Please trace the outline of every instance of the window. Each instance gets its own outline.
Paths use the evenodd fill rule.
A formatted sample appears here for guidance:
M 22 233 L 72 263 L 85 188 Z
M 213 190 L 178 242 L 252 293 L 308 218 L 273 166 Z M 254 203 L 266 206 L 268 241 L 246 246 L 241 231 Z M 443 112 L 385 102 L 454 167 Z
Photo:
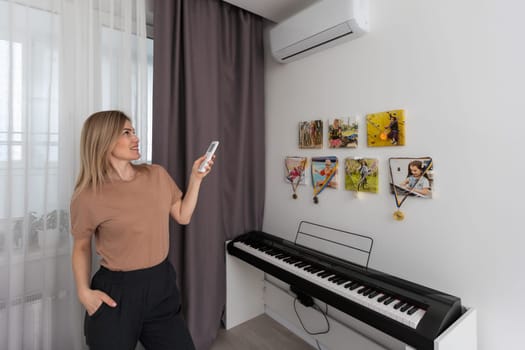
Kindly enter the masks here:
M 5 40 L 0 40 L 0 162 L 7 162 L 10 156 L 12 161 L 22 161 L 22 117 L 21 113 L 22 99 L 22 44 L 15 42 L 11 43 Z M 11 141 L 11 148 L 8 146 Z
M 102 43 L 102 54 L 101 69 L 102 109 L 112 109 L 127 105 L 131 102 L 131 111 L 125 111 L 130 113 L 137 118 L 133 120 L 140 141 L 142 158 L 141 161 L 151 162 L 152 104 L 153 74 L 153 40 L 147 38 L 145 48 L 138 48 L 135 40 L 130 41 L 132 45 L 131 49 L 132 61 L 128 63 L 122 63 L 122 42 L 124 42 L 123 36 L 128 35 L 118 30 L 107 28 L 103 28 Z M 139 71 L 140 67 L 139 56 L 136 51 L 140 49 L 146 51 L 146 62 L 147 67 L 146 76 L 142 77 Z M 137 94 L 142 94 L 137 89 L 139 79 L 146 79 L 147 86 L 147 90 L 143 96 Z M 145 113 L 140 111 L 146 103 L 147 109 Z M 131 93 L 131 101 L 123 100 Z
M 8 250 L 12 252 L 29 252 L 54 254 L 60 248 L 67 248 L 69 219 L 67 215 L 68 195 L 71 185 L 63 183 L 61 176 L 71 179 L 72 166 L 62 153 L 72 152 L 71 138 L 78 141 L 79 135 L 69 136 L 71 124 L 68 120 L 58 120 L 63 117 L 59 110 L 61 94 L 59 85 L 61 81 L 60 50 L 61 39 L 59 15 L 54 12 L 0 1 L 0 194 L 0 261 L 8 255 Z M 147 106 L 147 113 L 142 113 L 140 136 L 143 149 L 143 160 L 151 161 L 152 76 L 153 72 L 153 40 L 148 39 L 146 43 L 147 57 L 147 70 L 142 79 L 147 79 L 147 92 L 140 92 L 145 95 L 137 102 L 136 82 L 139 78 L 133 61 L 138 58 L 136 47 L 131 61 L 117 58 L 123 42 L 122 33 L 105 27 L 102 36 L 103 50 L 96 50 L 106 55 L 95 64 L 100 64 L 101 76 L 95 79 L 101 97 L 95 100 L 101 103 L 100 108 L 108 109 L 128 105 L 121 97 L 131 88 L 132 114 L 137 105 Z M 46 231 L 46 240 L 42 239 L 41 231 Z M 121 69 L 118 79 L 115 75 L 117 69 Z

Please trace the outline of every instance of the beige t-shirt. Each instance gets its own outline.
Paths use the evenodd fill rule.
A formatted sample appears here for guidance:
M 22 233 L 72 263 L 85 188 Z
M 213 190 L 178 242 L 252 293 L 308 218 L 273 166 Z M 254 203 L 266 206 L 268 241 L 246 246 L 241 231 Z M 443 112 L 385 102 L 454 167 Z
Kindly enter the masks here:
M 103 184 L 96 193 L 89 189 L 84 190 L 73 198 L 71 202 L 71 231 L 73 236 L 78 238 L 89 237 L 94 234 L 96 251 L 101 258 L 100 264 L 113 271 L 127 271 L 152 267 L 160 263 L 167 257 L 169 246 L 169 218 L 171 206 L 183 197 L 181 191 L 164 168 L 158 165 L 152 165 L 141 171 L 137 171 L 135 178 L 129 181 L 113 181 Z

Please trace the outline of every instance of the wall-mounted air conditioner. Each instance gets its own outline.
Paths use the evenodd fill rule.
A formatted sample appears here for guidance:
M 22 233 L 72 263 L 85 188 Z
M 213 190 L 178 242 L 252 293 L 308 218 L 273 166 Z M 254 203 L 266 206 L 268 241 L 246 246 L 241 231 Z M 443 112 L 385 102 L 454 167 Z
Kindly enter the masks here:
M 369 26 L 368 19 L 368 0 L 321 0 L 285 20 L 269 30 L 270 46 L 273 56 L 280 62 L 289 62 L 315 52 L 335 45 L 347 40 L 358 38 L 368 31 Z

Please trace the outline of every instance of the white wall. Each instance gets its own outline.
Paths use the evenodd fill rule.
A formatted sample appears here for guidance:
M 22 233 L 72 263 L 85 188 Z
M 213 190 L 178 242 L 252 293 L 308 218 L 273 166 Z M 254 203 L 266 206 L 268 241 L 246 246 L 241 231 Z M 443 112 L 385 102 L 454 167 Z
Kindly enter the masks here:
M 264 231 L 292 240 L 301 219 L 373 236 L 375 243 L 370 267 L 461 297 L 464 304 L 478 309 L 479 350 L 522 349 L 525 312 L 524 244 L 523 213 L 525 158 L 522 153 L 525 133 L 525 27 L 523 23 L 524 2 L 517 0 L 444 0 L 437 2 L 414 0 L 370 0 L 371 32 L 363 37 L 285 65 L 278 64 L 268 56 L 266 64 L 267 175 Z M 283 179 L 285 155 L 337 155 L 341 161 L 348 156 L 378 157 L 380 161 L 380 194 L 363 194 L 359 200 L 341 187 L 337 190 L 326 189 L 320 196 L 320 205 L 312 204 L 312 187 L 299 187 L 299 200 L 291 199 L 291 188 Z M 391 215 L 395 209 L 394 200 L 388 190 L 387 159 L 392 156 L 430 156 L 434 159 L 435 193 L 433 200 L 409 198 L 402 207 L 407 217 L 403 222 L 394 221 Z M 325 144 L 323 150 L 299 150 L 297 146 L 298 121 L 345 116 L 360 115 L 360 144 L 357 150 L 330 150 Z M 366 146 L 365 114 L 405 108 L 407 117 L 407 145 L 402 147 L 370 148 Z

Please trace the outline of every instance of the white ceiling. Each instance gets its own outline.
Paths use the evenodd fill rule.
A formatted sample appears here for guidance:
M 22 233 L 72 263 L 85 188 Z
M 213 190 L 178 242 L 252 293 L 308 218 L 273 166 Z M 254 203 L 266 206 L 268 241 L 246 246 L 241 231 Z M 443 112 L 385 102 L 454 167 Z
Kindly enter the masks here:
M 222 0 L 224 1 L 259 15 L 269 20 L 277 23 L 303 9 L 315 2 L 320 0 Z
M 273 22 L 277 23 L 305 8 L 311 4 L 321 0 L 222 0 L 224 1 L 258 15 Z M 151 37 L 153 33 L 152 28 L 154 25 L 154 4 L 155 0 L 146 0 L 146 16 L 148 27 L 148 32 Z

